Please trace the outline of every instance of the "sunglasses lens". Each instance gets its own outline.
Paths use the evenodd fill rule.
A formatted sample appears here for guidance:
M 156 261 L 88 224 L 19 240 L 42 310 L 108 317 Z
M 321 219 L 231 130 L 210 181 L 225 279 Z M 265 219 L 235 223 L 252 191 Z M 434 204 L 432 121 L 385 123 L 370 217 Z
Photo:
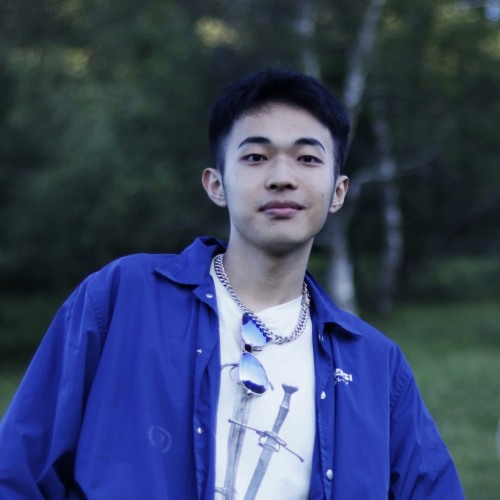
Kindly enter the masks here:
M 239 366 L 239 373 L 240 381 L 247 390 L 257 394 L 263 394 L 267 389 L 269 384 L 267 375 L 262 365 L 256 357 L 249 353 L 243 351 Z
M 258 327 L 247 313 L 244 313 L 242 320 L 242 337 L 244 343 L 253 347 L 261 347 L 265 345 L 268 341 L 268 339 Z

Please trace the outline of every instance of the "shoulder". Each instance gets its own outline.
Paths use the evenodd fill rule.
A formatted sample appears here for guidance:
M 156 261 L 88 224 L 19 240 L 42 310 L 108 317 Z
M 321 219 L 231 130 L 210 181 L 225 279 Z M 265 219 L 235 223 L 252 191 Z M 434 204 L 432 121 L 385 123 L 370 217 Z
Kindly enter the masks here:
M 124 304 L 133 307 L 138 301 L 138 297 L 145 297 L 151 295 L 146 291 L 154 289 L 155 269 L 159 266 L 168 267 L 168 263 L 175 259 L 175 254 L 135 254 L 122 257 L 112 261 L 88 276 L 77 286 L 63 304 L 62 309 L 73 316 L 89 313 L 95 317 L 101 328 L 105 328 L 112 313 L 117 303 Z
M 144 274 L 153 273 L 155 269 L 159 267 L 168 266 L 176 260 L 179 256 L 178 254 L 155 254 L 142 253 L 138 254 L 133 254 L 121 257 L 114 260 L 105 265 L 101 269 L 89 276 L 90 280 L 94 281 L 98 280 L 105 279 L 111 276 L 135 276 Z
M 360 348 L 365 350 L 371 355 L 380 355 L 384 352 L 388 359 L 399 365 L 401 359 L 404 359 L 400 346 L 392 339 L 387 335 L 366 321 L 345 311 L 339 312 L 339 320 L 338 324 L 341 328 L 337 328 L 337 335 L 340 337 L 345 337 L 345 332 L 354 332 L 358 334 L 359 338 L 358 344 Z M 340 332 L 344 333 L 341 336 Z
M 378 346 L 387 349 L 396 348 L 396 343 L 376 328 L 361 318 L 338 307 L 320 285 L 309 274 L 307 279 L 311 294 L 313 304 L 312 311 L 318 322 L 324 326 L 324 332 L 330 332 L 340 339 L 355 341 L 360 341 L 356 344 L 364 345 L 368 344 Z
M 137 285 L 148 282 L 160 276 L 174 283 L 185 285 L 199 285 L 209 273 L 210 265 L 212 259 L 216 253 L 224 251 L 223 242 L 207 237 L 197 239 L 180 253 L 146 254 L 146 253 L 130 255 L 117 259 L 89 277 L 89 281 L 96 285 L 103 283 L 111 283 L 117 286 L 132 279 Z
M 412 372 L 398 344 L 375 327 L 364 320 L 338 307 L 315 281 L 309 281 L 313 302 L 313 312 L 315 319 L 326 338 L 330 340 L 337 364 L 341 362 L 354 367 L 366 377 L 380 384 L 381 379 L 385 379 L 384 385 L 392 387 L 393 390 L 400 387 L 402 383 L 412 378 Z
M 175 254 L 134 254 L 119 258 L 109 263 L 97 271 L 88 276 L 84 282 L 88 289 L 89 293 L 101 293 L 105 290 L 116 291 L 125 286 L 132 286 L 136 288 L 150 281 L 154 278 L 155 270 L 160 267 L 169 267 L 175 260 L 178 256 Z
M 339 347 L 343 350 L 352 350 L 355 355 L 363 359 L 367 366 L 370 366 L 372 370 L 382 371 L 386 370 L 394 375 L 398 374 L 404 378 L 411 376 L 411 370 L 399 345 L 384 333 L 365 321 L 345 311 L 339 310 L 337 313 L 337 320 L 332 327 L 332 332 Z

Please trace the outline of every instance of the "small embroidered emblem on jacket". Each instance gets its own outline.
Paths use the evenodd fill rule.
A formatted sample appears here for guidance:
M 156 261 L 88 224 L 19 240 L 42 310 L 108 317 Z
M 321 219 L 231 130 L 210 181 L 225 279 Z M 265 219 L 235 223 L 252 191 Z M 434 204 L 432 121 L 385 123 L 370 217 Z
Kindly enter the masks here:
M 162 454 L 166 453 L 170 450 L 172 443 L 172 437 L 170 433 L 164 427 L 154 425 L 150 427 L 148 434 L 149 440 L 153 446 L 155 446 Z
M 340 382 L 344 382 L 347 386 L 351 381 L 352 383 L 353 379 L 352 374 L 345 373 L 342 369 L 338 368 L 335 371 L 335 384 L 339 383 Z

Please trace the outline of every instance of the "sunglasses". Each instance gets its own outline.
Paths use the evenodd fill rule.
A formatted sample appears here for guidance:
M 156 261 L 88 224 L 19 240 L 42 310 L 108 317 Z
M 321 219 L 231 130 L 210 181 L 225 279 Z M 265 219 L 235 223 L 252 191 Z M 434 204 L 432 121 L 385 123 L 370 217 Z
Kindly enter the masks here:
M 264 368 L 258 359 L 254 356 L 253 352 L 261 351 L 263 346 L 267 344 L 269 340 L 260 329 L 248 313 L 244 313 L 242 319 L 241 341 L 242 351 L 239 366 L 239 378 L 241 383 L 248 393 L 260 395 L 266 391 L 269 385 L 268 377 Z

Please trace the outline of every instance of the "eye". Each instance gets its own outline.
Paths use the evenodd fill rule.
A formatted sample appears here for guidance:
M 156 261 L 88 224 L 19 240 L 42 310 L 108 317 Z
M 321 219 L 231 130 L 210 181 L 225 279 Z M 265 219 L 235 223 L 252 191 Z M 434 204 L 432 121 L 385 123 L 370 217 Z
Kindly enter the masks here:
M 266 160 L 266 157 L 263 155 L 256 153 L 250 153 L 252 154 L 245 155 L 243 158 L 243 160 L 248 162 L 251 163 L 258 163 Z
M 300 163 L 317 164 L 322 163 L 322 162 L 318 157 L 311 155 L 303 155 L 298 158 L 298 161 L 302 162 Z

